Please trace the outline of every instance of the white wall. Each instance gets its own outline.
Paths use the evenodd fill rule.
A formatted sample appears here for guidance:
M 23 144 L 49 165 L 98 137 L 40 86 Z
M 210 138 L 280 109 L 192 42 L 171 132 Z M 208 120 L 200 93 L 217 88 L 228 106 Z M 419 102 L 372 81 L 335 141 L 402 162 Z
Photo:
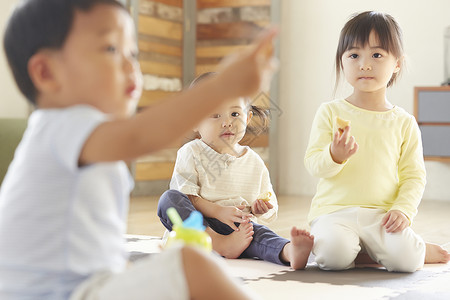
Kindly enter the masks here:
M 413 86 L 437 86 L 443 81 L 443 42 L 444 28 L 450 25 L 450 1 L 446 0 L 380 0 L 376 1 L 360 0 L 272 0 L 281 2 L 282 21 L 280 39 L 281 45 L 280 78 L 280 104 L 283 114 L 280 119 L 279 130 L 280 165 L 279 192 L 285 194 L 314 194 L 317 180 L 311 177 L 304 168 L 303 160 L 313 116 L 320 103 L 331 100 L 334 82 L 333 68 L 334 56 L 340 30 L 351 14 L 366 10 L 378 10 L 393 14 L 403 29 L 405 46 L 409 59 L 408 69 L 400 80 L 389 92 L 390 101 L 413 113 Z M 0 55 L 0 117 L 26 117 L 29 110 L 27 103 L 18 91 L 9 70 L 1 46 Z M 450 164 L 427 162 L 428 182 L 424 198 L 450 201 L 450 192 L 446 178 L 450 178 Z M 2 42 L 5 24 L 15 0 L 1 0 L 0 5 L 0 39 Z M 346 87 L 339 91 L 337 96 L 345 96 L 350 88 Z
M 19 91 L 12 77 L 6 59 L 3 48 L 3 39 L 6 23 L 12 8 L 16 0 L 2 0 L 0 3 L 0 39 L 1 43 L 0 52 L 0 118 L 19 118 L 26 117 L 29 112 L 29 107 L 25 99 Z
M 315 191 L 317 181 L 308 174 L 303 163 L 303 159 L 307 144 L 312 121 L 319 104 L 333 99 L 334 75 L 334 57 L 341 28 L 353 13 L 368 10 L 378 10 L 392 14 L 403 29 L 405 48 L 408 58 L 408 68 L 396 85 L 390 89 L 388 96 L 391 102 L 413 113 L 413 86 L 438 86 L 444 81 L 443 52 L 443 39 L 445 27 L 450 26 L 450 1 L 446 0 L 380 0 L 376 1 L 360 0 L 309 0 L 305 1 L 291 0 L 282 0 L 280 47 L 281 58 L 280 65 L 280 107 L 284 112 L 279 121 L 279 147 L 280 151 L 279 182 L 279 193 L 312 195 Z M 445 178 L 450 178 L 450 164 L 427 162 L 428 182 L 424 198 L 429 199 L 450 200 L 450 190 Z M 341 98 L 349 94 L 350 88 L 344 86 L 336 96 Z

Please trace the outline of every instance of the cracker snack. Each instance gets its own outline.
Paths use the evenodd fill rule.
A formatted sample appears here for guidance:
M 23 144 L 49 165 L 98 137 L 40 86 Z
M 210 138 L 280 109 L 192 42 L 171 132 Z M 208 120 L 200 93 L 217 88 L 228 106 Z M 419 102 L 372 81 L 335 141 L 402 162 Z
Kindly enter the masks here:
M 344 130 L 347 126 L 350 126 L 351 122 L 351 121 L 343 119 L 338 116 L 336 118 L 336 124 L 338 128 L 339 134 L 340 137 L 343 134 Z

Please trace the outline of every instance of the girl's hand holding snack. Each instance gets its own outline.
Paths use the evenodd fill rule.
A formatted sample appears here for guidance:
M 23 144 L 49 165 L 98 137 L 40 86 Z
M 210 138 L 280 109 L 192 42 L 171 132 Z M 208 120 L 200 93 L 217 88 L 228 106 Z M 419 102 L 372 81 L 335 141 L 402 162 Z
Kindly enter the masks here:
M 269 202 L 262 199 L 257 199 L 256 202 L 255 200 L 251 206 L 251 210 L 254 215 L 256 215 L 263 214 L 267 212 L 272 208 L 273 208 L 273 205 L 269 203 Z
M 251 210 L 253 214 L 263 214 L 267 212 L 274 207 L 273 206 L 269 201 L 272 194 L 271 192 L 265 192 L 267 193 L 260 194 L 257 199 L 251 206 Z
M 330 153 L 332 158 L 335 163 L 341 164 L 345 162 L 349 158 L 356 153 L 358 149 L 358 145 L 356 142 L 354 137 L 352 136 L 349 137 L 350 133 L 350 125 L 346 125 L 344 129 L 340 128 L 335 132 L 333 140 L 330 147 Z
M 339 136 L 341 136 L 342 135 L 344 131 L 347 126 L 350 126 L 351 122 L 351 121 L 343 119 L 338 116 L 336 118 L 336 124 L 338 128 Z

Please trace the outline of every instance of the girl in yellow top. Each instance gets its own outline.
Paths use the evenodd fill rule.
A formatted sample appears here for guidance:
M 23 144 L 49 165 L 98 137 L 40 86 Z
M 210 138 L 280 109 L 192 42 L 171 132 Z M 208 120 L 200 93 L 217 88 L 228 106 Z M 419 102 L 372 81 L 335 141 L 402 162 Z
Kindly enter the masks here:
M 309 218 L 312 234 L 316 237 L 313 251 L 320 269 L 335 270 L 351 268 L 359 252 L 366 253 L 375 261 L 390 271 L 413 272 L 423 265 L 426 253 L 432 255 L 435 262 L 448 261 L 448 253 L 437 245 L 427 245 L 410 227 L 423 193 L 426 181 L 420 132 L 414 117 L 401 108 L 390 103 L 386 98 L 386 89 L 394 83 L 401 69 L 403 61 L 403 49 L 401 31 L 397 23 L 390 15 L 371 11 L 358 14 L 348 21 L 342 30 L 336 55 L 336 74 L 338 83 L 341 72 L 353 87 L 353 93 L 347 98 L 322 104 L 315 117 L 305 158 L 305 166 L 311 174 L 320 178 L 316 194 L 313 198 Z M 352 122 L 340 132 L 336 122 L 337 116 Z

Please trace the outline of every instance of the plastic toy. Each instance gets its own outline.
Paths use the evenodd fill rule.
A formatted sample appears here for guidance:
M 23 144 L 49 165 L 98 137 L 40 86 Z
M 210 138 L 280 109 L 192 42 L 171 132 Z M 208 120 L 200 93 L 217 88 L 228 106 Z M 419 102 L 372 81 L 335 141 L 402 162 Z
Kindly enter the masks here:
M 183 222 L 181 218 L 175 208 L 172 207 L 167 210 L 167 214 L 173 224 L 173 230 L 171 231 L 167 240 L 166 247 L 169 247 L 177 243 L 181 242 L 188 245 L 196 246 L 208 251 L 212 251 L 212 243 L 211 238 L 205 231 L 205 227 L 203 224 L 203 217 L 201 213 L 197 211 L 193 211 L 189 217 Z

